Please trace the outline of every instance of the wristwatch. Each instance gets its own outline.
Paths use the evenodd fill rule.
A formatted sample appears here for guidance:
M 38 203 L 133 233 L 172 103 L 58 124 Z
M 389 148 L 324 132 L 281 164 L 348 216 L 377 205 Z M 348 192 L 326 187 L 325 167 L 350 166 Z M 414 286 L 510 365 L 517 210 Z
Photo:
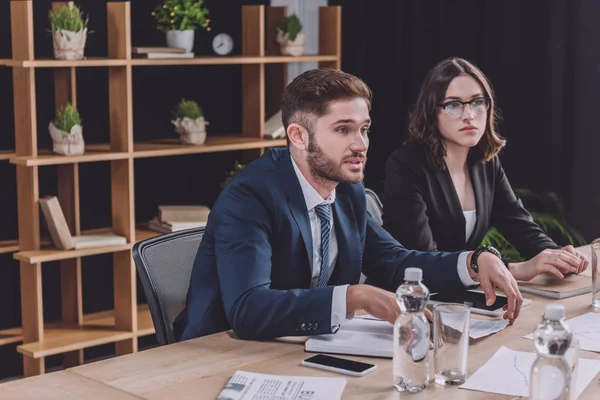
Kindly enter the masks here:
M 502 260 L 502 256 L 498 250 L 491 246 L 479 246 L 474 252 L 471 259 L 470 263 L 470 267 L 474 272 L 478 274 L 479 270 L 477 262 L 479 255 L 484 252 L 488 252 L 493 254 Z

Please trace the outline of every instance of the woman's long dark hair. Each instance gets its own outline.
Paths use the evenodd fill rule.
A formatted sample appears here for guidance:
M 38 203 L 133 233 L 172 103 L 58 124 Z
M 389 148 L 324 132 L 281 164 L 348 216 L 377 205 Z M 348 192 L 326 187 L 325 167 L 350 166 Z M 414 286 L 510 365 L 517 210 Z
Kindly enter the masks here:
M 469 152 L 469 159 L 476 161 L 488 161 L 498 154 L 504 146 L 506 142 L 495 129 L 499 113 L 495 106 L 494 94 L 490 83 L 484 74 L 475 65 L 461 58 L 449 58 L 437 64 L 437 65 L 429 71 L 422 85 L 414 108 L 409 117 L 408 126 L 408 138 L 422 144 L 426 149 L 429 166 L 435 170 L 442 170 L 446 167 L 443 158 L 446 152 L 442 136 L 438 128 L 437 107 L 443 100 L 450 82 L 457 76 L 470 76 L 476 80 L 484 91 L 490 103 L 485 130 L 481 140 Z

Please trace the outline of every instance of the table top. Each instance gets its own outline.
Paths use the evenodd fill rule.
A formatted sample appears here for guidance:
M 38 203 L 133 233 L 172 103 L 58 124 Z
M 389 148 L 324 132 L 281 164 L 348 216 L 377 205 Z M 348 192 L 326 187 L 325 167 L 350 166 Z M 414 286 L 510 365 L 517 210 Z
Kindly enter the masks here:
M 332 377 L 344 376 L 336 373 L 301 366 L 301 361 L 314 354 L 304 352 L 305 337 L 291 337 L 268 341 L 244 341 L 234 338 L 231 330 L 208 336 L 75 367 L 64 371 L 16 381 L 0 385 L 0 399 L 8 393 L 10 398 L 96 398 L 127 399 L 132 398 L 157 399 L 172 398 L 183 399 L 216 398 L 231 376 L 239 370 L 269 374 Z M 533 332 L 540 319 L 546 304 L 552 301 L 565 305 L 567 319 L 593 311 L 590 293 L 561 300 L 553 300 L 529 294 L 523 294 L 533 302 L 523 309 L 515 324 L 493 335 L 469 341 L 468 372 L 470 376 L 481 366 L 502 346 L 515 350 L 535 352 L 532 341 L 522 337 Z M 347 382 L 342 399 L 396 399 L 400 396 L 410 396 L 414 400 L 425 399 L 479 399 L 483 400 L 508 399 L 513 397 L 451 387 L 442 387 L 431 381 L 427 389 L 417 394 L 399 394 L 392 384 L 392 363 L 391 359 L 348 356 L 343 357 L 376 364 L 377 370 L 363 377 L 346 376 Z M 600 399 L 600 373 L 587 387 L 581 396 L 581 400 Z M 580 351 L 580 358 L 600 359 L 600 353 Z M 433 369 L 430 374 L 433 379 Z

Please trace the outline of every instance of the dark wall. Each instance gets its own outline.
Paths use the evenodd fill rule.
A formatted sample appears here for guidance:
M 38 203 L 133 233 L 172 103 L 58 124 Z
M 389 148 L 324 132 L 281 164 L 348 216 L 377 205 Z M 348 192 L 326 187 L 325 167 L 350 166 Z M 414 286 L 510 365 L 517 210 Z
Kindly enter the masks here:
M 427 71 L 444 58 L 454 56 L 466 58 L 478 65 L 493 83 L 503 118 L 499 129 L 508 142 L 500 158 L 513 186 L 529 188 L 538 191 L 555 191 L 563 198 L 572 223 L 589 240 L 600 235 L 600 186 L 598 176 L 600 164 L 596 155 L 600 149 L 600 137 L 597 133 L 596 118 L 600 100 L 596 93 L 600 83 L 600 55 L 597 44 L 600 31 L 597 19 L 600 14 L 600 2 L 593 0 L 507 0 L 503 1 L 493 0 L 330 0 L 329 5 L 342 5 L 342 68 L 363 78 L 374 91 L 372 116 L 373 122 L 366 184 L 380 189 L 386 159 L 405 136 L 407 114 L 416 99 L 422 81 Z
M 241 132 L 241 66 L 180 66 L 176 67 L 134 67 L 133 73 L 134 140 L 177 137 L 170 123 L 171 111 L 180 98 L 194 99 L 201 105 L 210 124 L 208 128 L 209 135 Z M 135 205 L 137 222 L 147 221 L 155 215 L 159 204 L 180 204 L 197 203 L 211 205 L 219 191 L 219 184 L 225 177 L 225 173 L 241 155 L 240 151 L 212 154 L 135 160 Z M 108 68 L 94 68 L 77 69 L 78 107 L 82 117 L 86 143 L 109 142 Z M 80 163 L 81 224 L 83 229 L 110 226 L 111 219 L 110 196 L 110 171 L 108 162 Z M 269 0 L 205 0 L 210 12 L 212 32 L 197 31 L 194 51 L 198 54 L 210 54 L 212 37 L 219 32 L 230 32 L 235 42 L 234 53 L 241 53 L 241 5 L 267 5 Z M 83 258 L 83 300 L 85 313 L 113 308 L 112 267 L 110 255 Z M 19 267 L 10 254 L 0 255 L 0 330 L 20 325 Z M 0 240 L 17 238 L 15 167 L 7 161 L 0 161 Z M 164 33 L 154 29 L 150 13 L 160 0 L 131 0 L 132 46 L 164 46 Z M 51 69 L 38 69 L 36 73 L 36 98 L 39 147 L 50 147 L 51 142 L 47 128 L 54 111 L 53 77 Z M 86 56 L 107 56 L 106 0 L 81 0 L 76 2 L 90 18 L 89 28 L 93 31 L 88 37 Z M 12 69 L 0 66 L 0 150 L 14 148 Z M 44 315 L 46 320 L 60 319 L 60 304 L 59 267 L 57 263 L 44 263 L 43 268 Z M 34 0 L 35 57 L 53 57 L 51 37 L 48 33 L 47 12 L 52 2 L 45 0 Z M 22 361 L 15 345 L 0 346 L 0 379 L 22 374 Z M 0 58 L 11 58 L 10 17 L 10 1 L 0 3 Z M 56 167 L 39 167 L 40 195 L 56 194 Z M 86 358 L 109 354 L 115 349 L 111 345 L 86 351 Z M 61 357 L 49 357 L 47 367 L 60 366 Z M 139 300 L 144 302 L 144 296 L 140 293 Z

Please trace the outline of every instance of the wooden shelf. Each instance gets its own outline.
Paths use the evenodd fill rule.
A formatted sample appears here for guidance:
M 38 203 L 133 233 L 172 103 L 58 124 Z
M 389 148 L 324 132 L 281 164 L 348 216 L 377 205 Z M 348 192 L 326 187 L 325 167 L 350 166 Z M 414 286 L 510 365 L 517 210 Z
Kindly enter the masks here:
M 19 250 L 18 240 L 8 240 L 6 241 L 0 241 L 0 254 L 9 253 L 14 252 Z
M 275 147 L 286 146 L 286 139 L 274 139 L 276 140 L 245 137 L 238 135 L 230 135 L 226 136 L 220 136 L 208 137 L 203 145 L 189 145 L 177 143 L 177 139 L 167 139 L 148 142 L 134 143 L 134 157 L 139 158 L 168 156 L 188 154 L 209 153 L 228 151 L 255 149 L 269 147 Z
M 291 56 L 276 55 L 260 56 L 232 56 L 226 57 L 204 56 L 200 55 L 193 58 L 187 59 L 176 58 L 166 59 L 151 59 L 141 58 L 125 59 L 89 58 L 82 60 L 62 60 L 48 59 L 26 60 L 0 60 L 0 65 L 5 65 L 13 67 L 53 68 L 68 67 L 99 67 L 122 66 L 132 65 L 133 66 L 165 66 L 188 65 L 232 65 L 255 64 L 290 63 L 311 62 L 318 62 L 337 61 L 337 55 L 313 55 Z
M 154 328 L 149 310 L 147 305 L 138 305 L 137 311 L 138 315 L 138 330 L 134 332 L 121 331 L 114 328 L 115 319 L 113 310 L 85 315 L 83 326 L 58 323 L 48 324 L 45 328 L 43 341 L 24 344 L 17 347 L 18 352 L 32 358 L 39 358 L 87 348 L 141 336 L 154 334 Z
M 15 155 L 13 150 L 0 150 L 0 160 L 8 160 L 13 157 Z
M 199 56 L 189 59 L 174 58 L 168 59 L 157 59 L 135 58 L 129 61 L 132 66 L 169 66 L 192 65 L 232 65 L 255 64 L 290 63 L 301 62 L 313 62 L 336 61 L 338 56 L 321 55 L 285 56 L 276 55 L 271 56 L 231 56 L 227 57 Z
M 48 59 L 26 60 L 7 60 L 6 65 L 11 67 L 38 68 L 50 68 L 73 67 L 100 67 L 121 66 L 125 66 L 129 64 L 129 60 L 123 59 L 111 59 L 100 57 L 90 57 L 83 60 L 62 60 Z
M 67 156 L 53 153 L 50 149 L 41 149 L 37 156 L 13 156 L 10 160 L 11 163 L 20 165 L 31 166 L 39 166 L 91 162 L 115 160 L 129 158 L 128 152 L 111 152 L 109 144 L 91 144 L 85 146 L 85 153 L 81 155 L 77 155 Z
M 14 328 L 11 328 L 3 330 L 0 330 L 0 346 L 1 346 L 13 343 L 17 343 L 22 341 L 22 330 L 19 326 Z
M 23 261 L 34 264 L 53 261 L 70 259 L 87 256 L 111 253 L 129 250 L 132 246 L 129 244 L 123 244 L 125 245 L 107 246 L 81 249 L 63 250 L 52 248 L 48 248 L 39 250 L 25 251 L 15 253 L 14 256 L 15 260 Z

